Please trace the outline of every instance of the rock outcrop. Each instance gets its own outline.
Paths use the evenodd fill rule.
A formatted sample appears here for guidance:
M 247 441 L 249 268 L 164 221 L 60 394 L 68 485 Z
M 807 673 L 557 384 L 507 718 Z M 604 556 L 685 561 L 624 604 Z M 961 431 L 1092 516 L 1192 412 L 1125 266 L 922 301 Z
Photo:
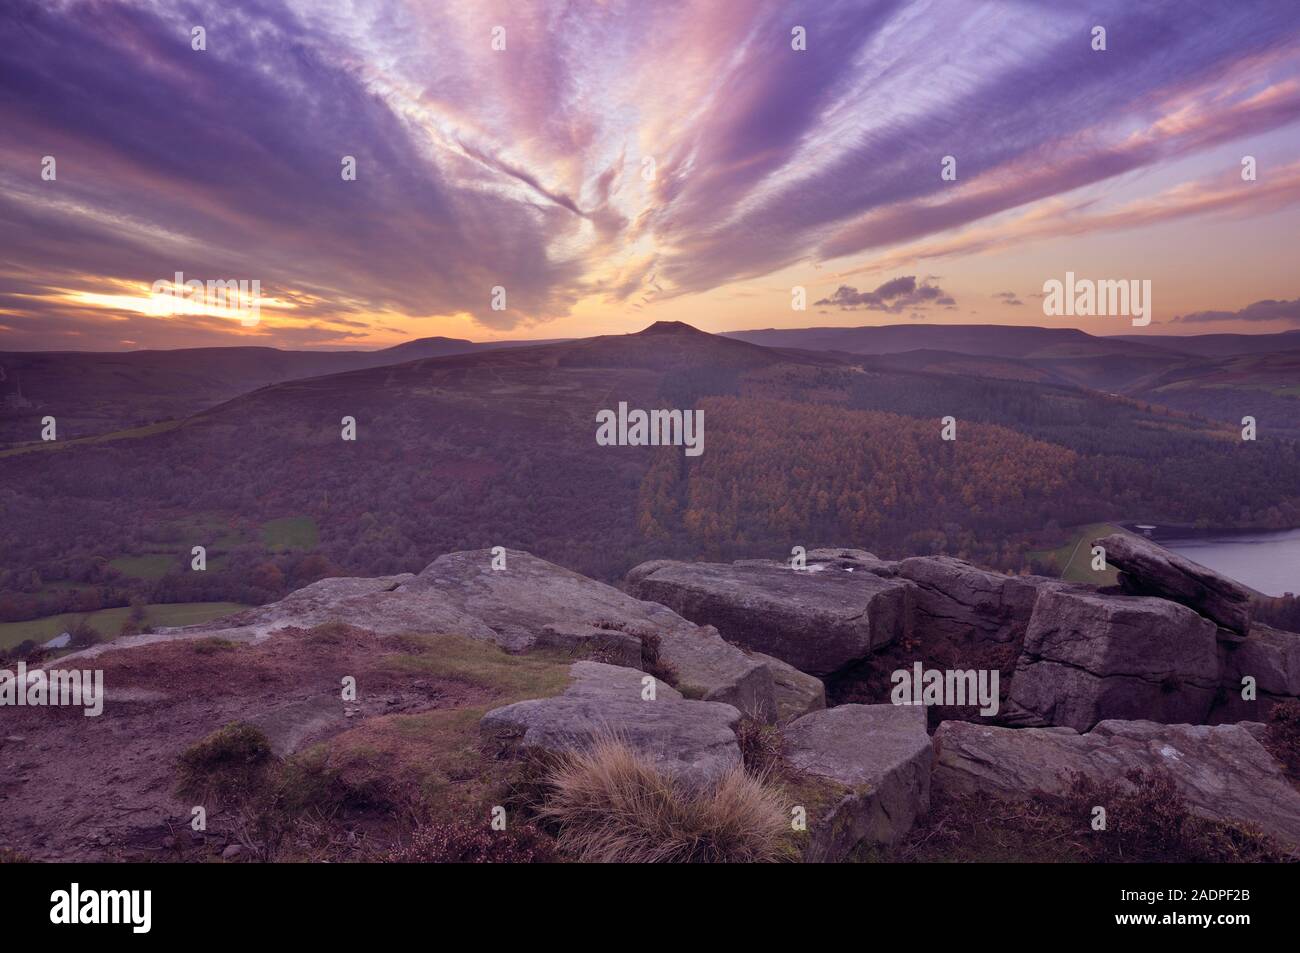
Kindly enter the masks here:
M 1254 826 L 1292 848 L 1300 847 L 1300 794 L 1287 780 L 1280 765 L 1256 739 L 1257 725 L 1164 725 L 1149 721 L 1104 721 L 1084 735 L 1065 728 L 1011 729 L 960 722 L 944 722 L 933 736 L 938 755 L 934 770 L 934 784 L 948 791 L 1020 800 L 1036 792 L 1059 795 L 1067 790 L 1073 772 L 1099 783 L 1112 783 L 1131 789 L 1125 775 L 1134 770 L 1166 772 L 1193 812 L 1217 820 Z
M 556 753 L 582 748 L 601 737 L 615 737 L 647 756 L 668 774 L 691 784 L 708 784 L 742 762 L 734 728 L 742 716 L 735 707 L 721 703 L 685 700 L 679 692 L 661 683 L 656 684 L 653 701 L 645 698 L 645 672 L 583 660 L 570 667 L 572 683 L 560 696 L 519 702 L 486 713 L 479 725 L 485 745 L 501 754 L 517 754 L 530 749 Z
M 715 629 L 694 625 L 664 606 L 640 599 L 521 551 L 506 551 L 506 569 L 494 570 L 490 549 L 447 554 L 435 560 L 420 573 L 373 579 L 338 578 L 321 580 L 274 603 L 214 622 L 117 641 L 116 648 L 175 638 L 221 637 L 236 641 L 259 641 L 286 627 L 307 627 L 328 622 L 344 622 L 382 634 L 451 633 L 491 641 L 514 653 L 547 646 L 573 650 L 593 648 L 611 661 L 633 662 L 646 655 L 688 697 L 731 703 L 742 709 L 774 716 L 777 709 L 772 675 L 767 666 L 722 639 Z
M 1106 563 L 1120 570 L 1120 584 L 1131 594 L 1156 596 L 1185 605 L 1227 629 L 1242 634 L 1249 633 L 1251 622 L 1251 591 L 1239 583 L 1168 550 L 1148 539 L 1130 534 L 1117 533 L 1095 540 L 1094 544 L 1104 547 Z
M 661 603 L 695 623 L 713 626 L 729 641 L 776 657 L 805 672 L 820 676 L 831 674 L 901 636 L 908 614 L 909 584 L 866 572 L 796 570 L 774 563 L 751 562 L 726 564 L 655 561 L 634 568 L 627 576 L 628 590 L 641 599 Z
M 1048 725 L 1067 726 L 1084 732 L 1105 719 L 1147 719 L 1163 722 L 1201 723 L 1207 717 L 1220 679 L 1214 624 L 1182 605 L 1156 598 L 1103 594 L 1083 586 L 1045 585 L 1037 599 L 1009 693 L 1012 704 Z
M 1006 577 L 945 556 L 887 562 L 859 549 L 813 549 L 799 571 L 771 559 L 707 565 L 658 560 L 634 568 L 625 593 L 522 552 L 508 551 L 502 570 L 488 549 L 442 555 L 417 575 L 321 580 L 276 602 L 206 624 L 122 638 L 59 659 L 100 656 L 112 720 L 48 719 L 26 708 L 10 716 L 23 728 L 0 740 L 0 761 L 13 778 L 10 803 L 69 784 L 89 730 L 95 739 L 76 812 L 95 810 L 118 785 L 114 770 L 129 764 L 129 797 L 103 826 L 116 850 L 173 828 L 172 769 L 179 752 L 236 719 L 261 729 L 277 757 L 338 741 L 340 754 L 386 738 L 389 753 L 404 750 L 400 720 L 453 708 L 464 735 L 455 751 L 501 759 L 528 751 L 563 752 L 617 736 L 680 780 L 705 786 L 743 762 L 737 731 L 746 714 L 779 722 L 793 787 L 807 809 L 806 860 L 842 860 L 862 845 L 896 844 L 928 810 L 931 778 L 948 790 L 999 798 L 1063 792 L 1072 772 L 1124 786 L 1132 769 L 1167 771 L 1193 811 L 1218 820 L 1252 824 L 1283 844 L 1300 845 L 1300 795 L 1259 739 L 1270 707 L 1300 695 L 1300 635 L 1255 625 L 1244 632 L 1233 584 L 1184 561 L 1155 556 L 1146 541 L 1107 536 L 1108 552 L 1134 587 L 1167 595 L 1136 595 L 1032 577 Z M 831 700 L 885 701 L 879 687 L 894 669 L 918 666 L 947 670 L 998 670 L 1006 704 L 997 717 L 1021 728 L 994 727 L 966 706 L 825 705 Z M 51 800 L 0 827 L 10 840 L 66 810 Z M 33 844 L 40 857 L 80 857 L 72 834 Z M 354 674 L 364 691 L 350 703 L 338 698 L 339 672 Z M 474 768 L 513 770 L 507 763 L 479 760 Z
M 916 819 L 928 812 L 933 749 L 926 728 L 926 717 L 922 708 L 887 705 L 845 705 L 801 717 L 786 728 L 784 754 L 788 763 L 800 772 L 832 782 L 838 788 L 829 805 L 808 816 L 809 843 L 804 854 L 806 860 L 818 862 L 842 860 L 857 844 L 892 845 L 908 833 Z

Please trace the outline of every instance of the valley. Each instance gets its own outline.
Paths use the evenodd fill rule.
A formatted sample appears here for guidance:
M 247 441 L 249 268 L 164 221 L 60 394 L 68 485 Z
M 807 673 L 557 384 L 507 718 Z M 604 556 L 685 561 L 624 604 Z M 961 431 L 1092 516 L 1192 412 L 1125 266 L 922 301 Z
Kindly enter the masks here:
M 846 539 L 882 554 L 945 553 L 1005 571 L 1089 578 L 1077 541 L 1098 526 L 1141 512 L 1156 521 L 1278 531 L 1300 526 L 1300 452 L 1282 417 L 1262 416 L 1260 441 L 1241 442 L 1235 428 L 1189 412 L 1065 383 L 1060 367 L 1096 360 L 1147 360 L 1146 352 L 1121 356 L 1131 345 L 1045 329 L 954 329 L 943 343 L 981 353 L 935 358 L 929 350 L 876 355 L 759 345 L 664 322 L 634 334 L 440 356 L 268 384 L 164 426 L 33 444 L 4 452 L 2 493 L 9 530 L 0 542 L 0 622 L 21 623 L 51 615 L 194 603 L 260 604 L 324 575 L 414 572 L 433 553 L 474 546 L 513 545 L 606 581 L 649 558 L 767 558 Z M 708 427 L 707 451 L 695 458 L 671 447 L 602 446 L 593 437 L 599 412 L 620 406 L 701 413 Z M 780 332 L 779 343 L 843 344 L 844 331 L 800 342 L 796 332 Z M 959 440 L 940 441 L 940 419 L 957 417 Z M 339 420 L 356 418 L 358 440 L 340 440 Z M 207 547 L 207 570 L 190 571 L 190 551 Z M 940 328 L 905 328 L 933 340 Z M 1005 375 L 1015 365 L 1036 373 Z

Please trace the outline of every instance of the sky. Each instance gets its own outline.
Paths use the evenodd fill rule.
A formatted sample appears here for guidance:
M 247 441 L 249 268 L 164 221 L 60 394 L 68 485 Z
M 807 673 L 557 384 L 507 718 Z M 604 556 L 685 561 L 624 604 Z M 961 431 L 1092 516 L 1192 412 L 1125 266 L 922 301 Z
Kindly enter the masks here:
M 6 0 L 0 8 L 0 349 L 118 350 L 244 344 L 297 348 L 373 348 L 433 334 L 487 341 L 633 332 L 659 320 L 682 320 L 706 330 L 902 323 L 1068 324 L 1098 334 L 1268 332 L 1300 328 L 1300 4 L 1290 0 L 996 0 L 708 0 L 426 0 Z M 1045 315 L 1043 285 L 1070 272 L 1089 280 L 1150 280 L 1152 323 L 1139 329 L 1125 316 Z M 241 299 L 179 299 L 173 290 L 183 280 L 249 282 Z

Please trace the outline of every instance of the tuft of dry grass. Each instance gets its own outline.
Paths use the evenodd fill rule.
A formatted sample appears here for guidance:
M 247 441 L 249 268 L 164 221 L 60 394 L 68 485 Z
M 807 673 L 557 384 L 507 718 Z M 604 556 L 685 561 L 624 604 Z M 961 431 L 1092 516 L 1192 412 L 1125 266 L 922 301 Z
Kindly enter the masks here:
M 783 735 L 779 727 L 770 723 L 759 714 L 751 712 L 744 714 L 734 730 L 741 751 L 743 763 L 747 771 L 755 777 L 774 779 L 788 775 L 790 770 L 783 757 Z
M 708 787 L 693 787 L 673 779 L 616 737 L 597 738 L 590 748 L 560 757 L 546 777 L 547 798 L 537 811 L 540 818 L 557 826 L 560 851 L 585 862 L 648 863 L 771 862 L 782 858 L 782 839 L 789 829 L 779 791 L 737 767 Z
M 555 860 L 553 843 L 545 834 L 531 825 L 518 826 L 495 832 L 488 823 L 445 822 L 418 825 L 411 833 L 409 843 L 392 850 L 385 859 L 391 862 L 406 863 L 546 863 Z

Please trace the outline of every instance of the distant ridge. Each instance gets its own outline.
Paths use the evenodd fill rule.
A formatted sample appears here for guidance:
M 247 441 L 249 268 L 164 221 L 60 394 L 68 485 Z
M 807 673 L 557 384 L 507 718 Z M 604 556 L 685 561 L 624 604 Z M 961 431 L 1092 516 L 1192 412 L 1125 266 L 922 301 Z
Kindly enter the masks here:
M 880 355 L 925 349 L 978 356 L 1023 357 L 1046 357 L 1045 349 L 1072 346 L 1085 349 L 1071 351 L 1071 356 L 1098 355 L 1188 355 L 1218 357 L 1300 347 L 1300 329 L 1270 334 L 1222 334 L 1176 335 L 1138 334 L 1094 335 L 1072 327 L 1015 326 L 986 324 L 940 325 L 894 324 L 888 325 L 844 327 L 825 326 L 785 329 L 771 328 L 723 332 L 724 336 L 767 346 L 836 351 L 855 354 Z
M 1161 346 L 1190 355 L 1217 358 L 1234 355 L 1266 353 L 1281 349 L 1286 350 L 1300 348 L 1300 328 L 1281 332 L 1258 334 L 1228 333 L 1215 333 L 1184 335 L 1162 335 L 1157 338 L 1128 334 L 1116 336 L 1116 339 L 1127 341 L 1142 340 L 1159 342 Z
M 919 349 L 928 349 L 983 356 L 1023 357 L 1048 347 L 1084 343 L 1099 340 L 1076 328 L 1018 327 L 998 325 L 883 325 L 852 327 L 817 327 L 802 329 L 770 329 L 728 332 L 725 336 L 761 345 L 819 350 L 831 350 L 857 354 L 890 354 Z

